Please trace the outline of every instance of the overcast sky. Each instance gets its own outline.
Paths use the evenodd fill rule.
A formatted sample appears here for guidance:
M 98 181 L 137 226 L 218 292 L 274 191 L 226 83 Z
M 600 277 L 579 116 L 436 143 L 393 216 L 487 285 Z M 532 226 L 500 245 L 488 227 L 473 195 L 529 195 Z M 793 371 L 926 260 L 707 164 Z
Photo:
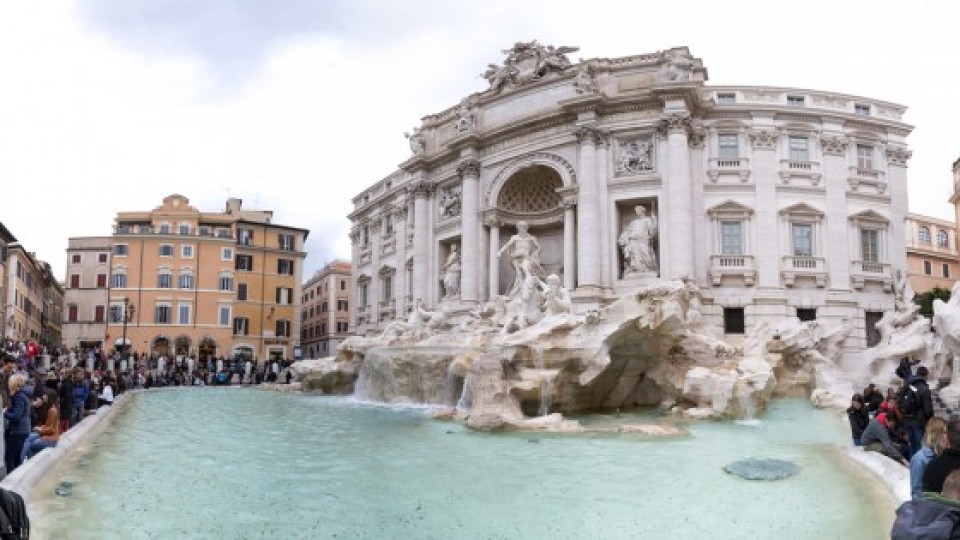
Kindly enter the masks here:
M 869 1 L 646 1 L 554 0 L 542 3 L 490 0 L 469 3 L 438 0 L 93 0 L 53 2 L 3 0 L 0 11 L 0 221 L 63 278 L 68 236 L 109 235 L 116 211 L 152 209 L 169 193 L 182 193 L 203 211 L 221 211 L 228 195 L 243 198 L 245 207 L 272 209 L 277 222 L 310 229 L 306 274 L 335 258 L 349 258 L 348 220 L 351 196 L 394 170 L 410 153 L 404 134 L 424 116 L 455 104 L 464 96 L 487 87 L 479 74 L 515 41 L 537 39 L 542 43 L 582 47 L 571 59 L 641 54 L 684 44 L 706 64 L 710 84 L 772 85 L 829 90 L 907 104 L 906 121 L 917 127 L 910 137 L 910 210 L 952 220 L 950 165 L 958 155 L 958 32 L 960 1 L 899 2 Z

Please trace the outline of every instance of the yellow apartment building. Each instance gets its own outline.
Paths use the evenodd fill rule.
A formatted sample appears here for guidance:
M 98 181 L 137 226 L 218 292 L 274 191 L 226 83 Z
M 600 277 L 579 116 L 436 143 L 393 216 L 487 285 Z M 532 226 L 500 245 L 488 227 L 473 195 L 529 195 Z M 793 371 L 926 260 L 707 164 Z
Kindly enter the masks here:
M 273 211 L 244 210 L 240 199 L 228 198 L 224 212 L 200 212 L 182 195 L 175 194 L 164 198 L 160 206 L 150 211 L 117 213 L 111 244 L 107 343 L 114 347 L 159 356 L 188 356 L 205 362 L 208 358 L 240 355 L 259 360 L 293 358 L 293 349 L 300 344 L 300 287 L 307 230 L 273 223 Z
M 48 272 L 49 266 L 35 258 L 35 254 L 27 251 L 18 243 L 7 244 L 7 269 L 5 299 L 6 308 L 4 338 L 23 341 L 33 340 L 43 345 L 57 346 L 60 342 L 48 342 L 41 339 L 46 337 L 44 330 L 45 284 L 55 281 Z

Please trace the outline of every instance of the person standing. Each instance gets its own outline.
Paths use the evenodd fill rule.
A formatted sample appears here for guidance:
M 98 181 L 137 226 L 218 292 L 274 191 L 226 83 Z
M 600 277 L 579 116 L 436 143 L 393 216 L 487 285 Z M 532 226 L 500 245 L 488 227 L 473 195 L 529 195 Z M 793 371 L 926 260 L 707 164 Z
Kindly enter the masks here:
M 24 443 L 31 431 L 30 417 L 31 409 L 31 402 L 24 389 L 26 378 L 22 373 L 14 373 L 9 380 L 9 390 L 11 397 L 11 404 L 4 412 L 4 419 L 9 427 L 5 436 L 5 463 L 8 475 L 21 464 L 20 458 Z
M 74 394 L 75 387 L 74 382 L 70 368 L 64 367 L 61 371 L 61 379 L 57 389 L 59 397 L 59 407 L 61 418 L 60 432 L 63 433 L 73 424 L 74 402 L 75 397 Z
M 851 405 L 847 410 L 848 421 L 850 425 L 853 442 L 854 446 L 862 446 L 861 437 L 870 420 L 866 411 L 863 397 L 859 394 L 853 394 Z
M 920 366 L 912 377 L 905 384 L 898 395 L 898 403 L 907 431 L 911 457 L 921 449 L 925 426 L 927 422 L 934 414 L 931 392 L 927 383 L 928 369 L 924 366 Z

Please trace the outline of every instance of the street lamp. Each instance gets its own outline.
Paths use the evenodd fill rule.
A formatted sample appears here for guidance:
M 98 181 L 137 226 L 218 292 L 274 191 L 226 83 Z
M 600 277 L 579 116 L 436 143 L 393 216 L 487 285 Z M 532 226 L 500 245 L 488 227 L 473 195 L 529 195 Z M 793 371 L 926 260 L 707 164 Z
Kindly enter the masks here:
M 123 323 L 123 335 L 121 343 L 122 343 L 125 359 L 129 359 L 129 346 L 127 340 L 127 325 L 132 320 L 135 313 L 135 305 L 129 302 L 129 298 L 124 298 Z

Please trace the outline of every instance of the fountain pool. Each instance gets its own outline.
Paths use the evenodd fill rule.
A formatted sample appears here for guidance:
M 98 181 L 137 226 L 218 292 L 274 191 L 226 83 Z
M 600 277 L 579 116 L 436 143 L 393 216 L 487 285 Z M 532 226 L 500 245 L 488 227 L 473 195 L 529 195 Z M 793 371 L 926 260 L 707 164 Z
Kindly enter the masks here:
M 871 494 L 871 483 L 850 473 L 834 448 L 847 442 L 846 430 L 833 413 L 814 409 L 804 401 L 774 401 L 758 426 L 723 423 L 691 424 L 689 438 L 660 440 L 613 434 L 474 433 L 459 424 L 432 420 L 427 409 L 386 407 L 339 398 L 221 388 L 145 392 L 135 395 L 100 439 L 69 457 L 66 469 L 52 471 L 28 502 L 37 537 L 81 539 L 214 538 L 545 538 L 798 539 L 819 538 L 872 539 L 884 536 L 881 523 L 890 523 Z M 788 460 L 800 466 L 797 476 L 774 482 L 750 482 L 723 472 L 724 465 L 749 456 Z M 630 420 L 626 415 L 580 418 L 586 425 Z M 55 495 L 55 488 L 69 482 L 69 497 Z

